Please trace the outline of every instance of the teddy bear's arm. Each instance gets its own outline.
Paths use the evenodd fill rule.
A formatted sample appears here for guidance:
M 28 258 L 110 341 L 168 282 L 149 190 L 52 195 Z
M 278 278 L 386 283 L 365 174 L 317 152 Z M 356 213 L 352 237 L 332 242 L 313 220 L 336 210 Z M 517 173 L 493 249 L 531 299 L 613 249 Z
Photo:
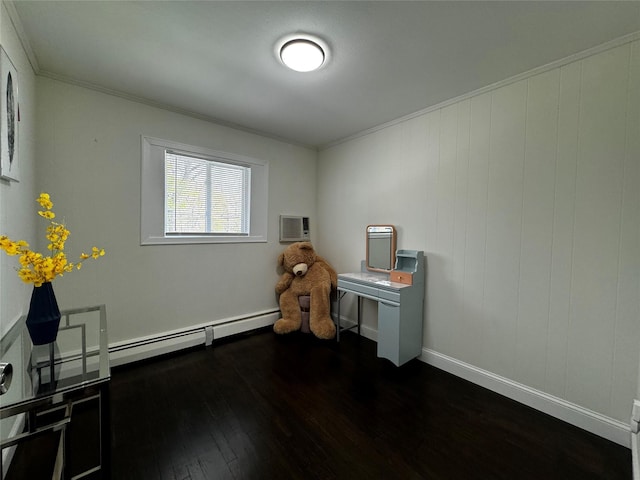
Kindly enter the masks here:
M 280 279 L 276 285 L 275 290 L 277 294 L 280 294 L 289 288 L 294 277 L 292 273 L 286 272 L 285 273 L 284 272 L 280 278 Z
M 337 287 L 337 273 L 333 267 L 321 256 L 317 255 L 316 258 L 316 263 L 319 263 L 329 274 L 331 282 L 331 286 L 334 291 Z

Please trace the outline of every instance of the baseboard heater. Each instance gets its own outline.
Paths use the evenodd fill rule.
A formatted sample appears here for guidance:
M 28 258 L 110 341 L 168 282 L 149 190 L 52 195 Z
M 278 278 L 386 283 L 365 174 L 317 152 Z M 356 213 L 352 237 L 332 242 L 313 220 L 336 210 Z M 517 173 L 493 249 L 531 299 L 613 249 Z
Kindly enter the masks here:
M 232 335 L 242 333 L 273 324 L 279 316 L 279 310 L 269 310 L 247 315 L 225 319 L 176 330 L 116 343 L 109 345 L 110 361 L 112 366 L 117 366 L 200 345 L 211 345 L 212 341 Z

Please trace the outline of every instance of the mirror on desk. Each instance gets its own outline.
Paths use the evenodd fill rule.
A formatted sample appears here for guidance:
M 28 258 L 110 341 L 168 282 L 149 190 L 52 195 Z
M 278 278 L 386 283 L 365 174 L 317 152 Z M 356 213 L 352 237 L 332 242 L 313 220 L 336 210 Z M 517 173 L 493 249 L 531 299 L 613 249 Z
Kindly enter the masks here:
M 396 228 L 392 225 L 368 225 L 366 231 L 366 269 L 373 271 L 389 272 L 394 268 L 396 248 Z

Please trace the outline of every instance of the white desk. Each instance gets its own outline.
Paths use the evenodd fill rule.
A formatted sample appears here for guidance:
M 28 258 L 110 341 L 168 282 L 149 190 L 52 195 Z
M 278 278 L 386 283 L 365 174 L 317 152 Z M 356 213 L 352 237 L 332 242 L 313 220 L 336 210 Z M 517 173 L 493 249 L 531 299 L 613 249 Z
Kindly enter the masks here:
M 377 353 L 378 357 L 386 358 L 399 366 L 420 355 L 422 350 L 424 287 L 424 266 L 423 253 L 415 251 L 398 251 L 398 256 L 403 252 L 411 252 L 412 265 L 406 266 L 406 258 L 395 265 L 405 268 L 401 271 L 412 273 L 413 281 L 411 285 L 389 281 L 390 274 L 366 271 L 338 274 L 337 327 L 337 340 L 340 341 L 340 332 L 357 326 L 360 335 L 362 297 L 378 302 L 378 340 Z M 358 312 L 357 325 L 341 329 L 340 306 L 342 297 L 349 292 L 358 296 Z

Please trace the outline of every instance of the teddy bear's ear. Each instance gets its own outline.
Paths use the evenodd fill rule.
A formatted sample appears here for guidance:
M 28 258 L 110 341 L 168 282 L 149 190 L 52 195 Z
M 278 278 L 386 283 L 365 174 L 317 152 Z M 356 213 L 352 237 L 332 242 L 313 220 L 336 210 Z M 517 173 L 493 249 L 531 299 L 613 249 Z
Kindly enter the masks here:
M 311 243 L 309 242 L 300 242 L 299 247 L 300 249 L 305 250 L 313 250 L 313 247 Z
M 280 253 L 278 257 L 278 264 L 279 266 L 283 266 L 284 264 L 284 253 Z

